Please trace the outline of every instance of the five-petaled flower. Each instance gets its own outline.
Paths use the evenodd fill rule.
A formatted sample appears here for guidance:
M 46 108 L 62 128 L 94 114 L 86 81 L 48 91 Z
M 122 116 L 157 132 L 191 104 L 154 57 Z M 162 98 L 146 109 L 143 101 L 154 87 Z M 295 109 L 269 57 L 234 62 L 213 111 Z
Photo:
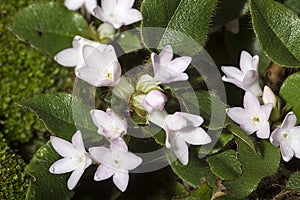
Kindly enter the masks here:
M 142 159 L 139 157 L 128 151 L 127 146 L 124 144 L 123 146 L 119 145 L 115 145 L 115 144 L 111 142 L 110 149 L 103 147 L 93 147 L 89 149 L 90 153 L 95 160 L 100 163 L 100 164 L 94 176 L 94 180 L 99 181 L 107 179 L 113 176 L 113 182 L 121 191 L 125 191 L 128 185 L 129 177 L 128 171 L 134 169 L 142 163 Z
M 179 81 L 184 81 L 189 79 L 188 75 L 184 72 L 192 61 L 192 58 L 188 56 L 184 56 L 176 58 L 172 60 L 173 56 L 173 49 L 170 45 L 166 45 L 160 53 L 159 55 L 155 54 L 154 51 L 151 55 L 151 57 L 154 73 L 154 79 L 160 82 L 161 83 L 169 83 Z
M 97 87 L 108 86 L 113 86 L 117 84 L 121 76 L 121 67 L 119 63 L 113 46 L 109 45 L 101 52 L 96 48 L 89 45 L 83 46 L 83 56 L 86 66 L 79 69 L 76 69 L 75 73 L 77 77 L 87 82 L 92 85 Z
M 153 123 L 159 126 L 165 130 L 166 134 L 166 139 L 165 144 L 167 148 L 171 148 L 177 157 L 184 165 L 188 164 L 189 155 L 188 148 L 187 144 L 198 145 L 202 145 L 210 143 L 212 141 L 210 137 L 200 126 L 203 122 L 203 118 L 200 116 L 187 113 L 183 112 L 177 112 L 169 116 L 166 112 L 153 111 L 148 119 Z
M 87 11 L 87 12 L 91 14 L 93 10 L 97 5 L 97 0 L 65 0 L 64 5 L 70 10 L 77 10 L 84 5 Z
M 109 108 L 105 112 L 101 110 L 96 110 L 98 109 L 91 110 L 91 116 L 94 123 L 98 128 L 98 133 L 102 135 L 111 140 L 114 140 L 119 138 L 126 134 L 127 134 L 127 123 L 126 119 L 121 118 L 117 115 Z
M 257 98 L 252 92 L 248 91 L 245 94 L 243 103 L 244 105 L 244 109 L 240 107 L 236 107 L 230 108 L 227 109 L 227 115 L 234 121 L 239 124 L 242 129 L 249 135 L 254 133 L 256 130 L 256 134 L 258 138 L 264 139 L 269 138 L 270 132 L 270 126 L 268 120 L 272 110 L 273 105 L 271 103 L 267 104 L 261 106 L 258 99 Z
M 287 162 L 292 159 L 293 156 L 300 158 L 300 126 L 295 126 L 297 121 L 296 117 L 293 112 L 289 112 L 285 117 L 285 118 L 281 126 L 275 129 L 272 133 L 270 137 L 270 142 L 276 146 L 280 146 L 280 148 L 283 160 Z
M 256 54 L 253 58 L 247 51 L 242 51 L 240 58 L 240 66 L 241 70 L 235 67 L 227 66 L 222 66 L 221 68 L 225 75 L 222 78 L 223 81 L 232 83 L 244 90 L 246 91 L 250 91 L 257 96 L 261 96 L 262 95 L 262 91 L 259 84 L 259 78 L 257 70 L 258 68 L 259 58 Z
M 82 135 L 80 131 L 77 131 L 72 138 L 72 143 L 57 137 L 51 136 L 50 139 L 52 145 L 56 152 L 64 158 L 61 159 L 52 164 L 49 169 L 50 172 L 56 174 L 61 174 L 73 171 L 71 175 L 68 180 L 67 185 L 68 189 L 72 190 L 77 184 L 85 169 L 92 164 L 92 160 L 87 152 L 86 152 L 82 138 Z
M 103 50 L 108 46 L 104 44 L 103 44 L 93 41 L 87 39 L 80 36 L 75 36 L 72 43 L 73 47 L 65 49 L 57 53 L 54 58 L 60 65 L 68 67 L 75 67 L 76 65 L 76 70 L 78 70 L 83 67 L 87 67 L 84 61 L 83 52 L 83 47 L 87 45 L 91 46 L 98 49 L 99 51 L 103 52 Z
M 94 10 L 93 15 L 97 18 L 106 23 L 113 25 L 115 29 L 119 29 L 122 25 L 129 25 L 139 21 L 142 19 L 141 13 L 136 9 L 132 8 L 133 4 L 134 4 L 134 0 L 101 0 L 101 6 L 103 7 L 97 6 Z

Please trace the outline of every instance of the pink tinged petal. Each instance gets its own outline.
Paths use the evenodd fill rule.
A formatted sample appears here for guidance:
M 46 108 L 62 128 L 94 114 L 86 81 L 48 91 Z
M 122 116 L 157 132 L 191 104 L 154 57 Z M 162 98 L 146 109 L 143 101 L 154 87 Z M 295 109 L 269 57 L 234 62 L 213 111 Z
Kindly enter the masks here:
M 153 67 L 154 74 L 156 74 L 158 70 L 158 68 L 160 64 L 158 63 L 160 63 L 159 58 L 159 57 L 156 53 L 152 52 L 151 55 L 151 59 Z
M 104 57 L 103 53 L 96 48 L 88 45 L 87 45 L 83 47 L 83 57 L 85 62 L 88 67 L 95 70 L 96 71 L 100 71 L 104 70 L 105 67 L 107 67 L 103 60 L 104 58 Z
M 234 67 L 229 67 L 231 66 L 225 67 L 227 66 L 222 66 L 221 69 L 225 75 L 226 80 L 233 80 L 231 79 L 238 81 L 238 82 L 242 82 L 243 80 L 244 75 L 238 68 Z
M 152 112 L 154 110 L 152 109 L 162 111 L 164 107 L 166 102 L 167 102 L 167 98 L 163 92 L 156 90 L 152 90 L 146 95 L 142 103 L 142 105 L 143 105 L 147 106 L 145 108 L 148 112 Z M 150 109 L 149 107 L 150 105 Z
M 166 119 L 166 122 L 165 122 L 169 129 L 176 131 L 189 126 L 196 127 L 200 126 L 203 122 L 203 118 L 200 116 L 182 112 L 177 112 L 172 115 L 168 115 L 170 116 Z
M 273 106 L 270 102 L 269 104 L 262 105 L 260 109 L 261 109 L 262 114 L 265 116 L 265 120 L 268 121 L 269 118 L 273 108 Z
M 88 153 L 86 153 L 84 154 L 85 158 L 85 166 L 84 164 L 83 169 L 85 169 L 89 167 L 92 163 L 93 161 Z
M 260 110 L 260 104 L 258 99 L 252 92 L 248 91 L 246 91 L 246 94 L 245 92 L 243 103 L 245 110 L 254 111 Z
M 252 63 L 253 59 L 251 55 L 247 52 L 246 51 L 242 51 L 241 53 L 240 60 L 240 67 L 243 73 L 244 73 L 248 70 L 256 70 L 253 67 Z
M 126 143 L 123 139 L 119 137 L 119 138 L 116 139 L 111 141 L 111 145 L 112 145 L 116 146 L 113 148 L 119 148 L 124 151 L 127 152 L 128 152 L 128 148 Z
M 264 86 L 263 94 L 262 99 L 264 104 L 272 103 L 274 108 L 276 105 L 276 97 L 272 90 L 267 86 Z
M 264 122 L 260 124 L 256 133 L 257 137 L 262 139 L 266 139 L 269 138 L 270 134 L 270 126 L 268 121 L 267 121 L 265 122 Z
M 74 189 L 74 188 L 77 184 L 79 180 L 84 172 L 84 170 L 82 169 L 75 169 L 77 170 L 73 171 L 67 182 L 68 189 L 70 190 Z
M 114 9 L 115 8 L 117 4 L 117 0 L 101 0 L 101 5 L 104 11 L 105 10 L 106 12 Z
M 162 50 L 159 55 L 159 61 L 160 65 L 167 67 L 168 63 L 171 62 L 171 61 L 173 57 L 173 50 L 171 45 L 166 45 Z
M 99 77 L 99 71 L 95 69 L 87 67 L 83 67 L 78 69 L 75 71 L 76 76 L 80 79 L 83 80 L 91 85 L 96 86 L 94 87 L 98 87 Z
M 123 163 L 122 169 L 127 171 L 132 170 L 134 169 L 142 163 L 142 159 L 134 154 L 130 152 L 126 152 L 126 153 L 122 159 L 124 160 Z
M 179 137 L 177 136 L 175 136 L 171 142 L 171 147 L 176 156 L 180 161 L 183 165 L 187 165 L 188 163 L 188 147 L 185 141 Z
M 192 60 L 192 58 L 187 56 L 183 56 L 181 57 L 175 58 L 175 59 L 171 61 L 168 65 L 168 67 L 176 71 L 177 72 L 181 72 L 181 73 L 185 71 L 191 62 Z
M 104 180 L 109 178 L 115 174 L 115 171 L 112 169 L 102 164 L 100 165 L 99 165 L 96 172 L 95 171 L 94 179 L 95 181 L 99 181 Z
M 106 86 L 113 86 L 117 84 L 121 76 L 121 68 L 120 64 L 116 61 L 114 61 L 114 62 L 102 71 L 99 75 L 99 77 L 96 84 L 97 87 Z
M 257 71 L 258 69 L 259 60 L 259 56 L 258 55 L 254 55 L 256 56 L 253 56 L 252 61 L 252 65 L 253 69 Z
M 91 112 L 91 116 L 94 123 L 102 132 L 103 128 L 101 127 L 104 127 L 104 129 L 113 129 L 113 126 L 112 121 L 108 114 L 105 112 L 101 110 L 94 109 L 94 110 L 89 111 Z
M 297 119 L 293 112 L 289 112 L 285 117 L 281 126 L 283 129 L 288 129 L 294 127 L 296 125 Z
M 232 108 L 228 108 L 226 111 L 228 116 L 235 122 L 239 124 L 239 125 L 248 123 L 249 119 L 249 115 L 247 111 L 246 111 L 242 108 L 238 107 L 234 107 Z
M 212 141 L 209 135 L 200 127 L 196 128 L 192 127 L 188 127 L 181 130 L 177 131 L 176 130 L 176 134 L 180 135 L 178 136 L 180 137 L 188 143 L 194 145 L 202 145 L 210 143 Z
M 86 152 L 83 141 L 81 132 L 79 129 L 72 137 L 72 143 L 75 148 L 79 151 L 83 153 L 85 153 Z
M 97 4 L 97 0 L 85 0 L 85 7 L 89 14 L 90 13 L 91 14 L 92 13 L 94 8 L 96 8 Z
M 132 8 L 134 4 L 134 0 L 119 0 L 117 1 L 118 7 L 125 9 L 124 10 Z
M 78 57 L 79 55 L 77 50 L 73 48 L 70 48 L 63 50 L 56 54 L 55 58 L 54 56 L 55 61 L 59 63 L 61 65 L 68 67 L 73 67 L 77 65 L 79 60 Z
M 139 11 L 136 9 L 131 9 L 127 12 L 126 12 L 125 16 L 122 17 L 125 17 L 121 20 L 124 22 L 124 25 L 129 25 L 142 20 L 142 16 L 140 12 L 141 11 Z
M 142 106 L 144 110 L 145 110 L 149 113 L 153 112 L 154 108 L 144 100 L 142 102 Z
M 102 8 L 103 6 L 102 7 L 98 6 L 96 6 L 93 10 L 92 15 L 94 16 L 100 20 L 104 22 L 108 22 L 107 21 L 105 14 L 103 10 L 105 8 Z
M 165 142 L 165 146 L 168 148 L 171 148 L 171 141 L 172 141 L 174 136 L 175 136 L 173 131 L 172 131 L 167 128 L 165 128 L 166 138 Z
M 257 72 L 253 70 L 249 70 L 248 72 L 247 70 L 244 76 L 243 83 L 245 92 L 246 91 L 250 91 L 256 96 L 262 96 L 262 91 L 259 82 L 258 74 Z
M 125 191 L 128 185 L 129 180 L 129 176 L 128 172 L 124 172 L 118 171 L 118 172 L 114 174 L 113 179 L 113 181 L 117 188 L 123 192 Z
M 279 146 L 282 139 L 282 132 L 281 134 L 282 129 L 281 128 L 277 128 L 271 133 L 270 140 L 270 141 L 273 145 L 278 146 Z
M 286 162 L 287 162 L 292 159 L 293 155 L 294 157 L 294 152 L 290 145 L 286 140 L 282 140 L 280 144 L 280 148 L 283 160 Z
M 79 152 L 78 151 L 71 143 L 67 141 L 57 137 L 53 136 L 51 136 L 50 139 L 52 145 L 56 152 L 63 157 L 68 158 L 70 158 L 77 157 Z
M 49 171 L 54 174 L 61 174 L 70 172 L 76 169 L 77 169 L 78 165 L 75 161 L 69 158 L 63 158 L 55 162 L 50 166 Z
M 83 5 L 84 1 L 85 0 L 65 0 L 64 5 L 70 10 L 76 10 L 78 9 Z
M 149 121 L 150 121 L 154 124 L 162 128 L 164 128 L 165 124 L 165 121 L 168 116 L 168 112 L 167 114 L 166 111 L 153 111 L 149 116 Z
M 112 161 L 111 154 L 112 154 L 110 150 L 110 149 L 103 147 L 91 147 L 89 150 L 90 153 L 93 159 L 98 162 L 102 164 L 105 164 L 106 166 L 110 166 L 109 165 Z
M 188 76 L 186 73 L 179 73 L 172 69 L 171 68 L 160 65 L 158 65 L 156 66 L 157 70 L 155 74 L 154 79 L 162 83 L 169 83 L 179 81 L 183 81 L 188 80 L 189 77 Z
M 254 123 L 251 123 L 247 122 L 240 125 L 240 126 L 246 133 L 246 134 L 250 135 L 254 133 L 256 130 L 257 132 L 257 128 Z
M 231 79 L 226 77 L 227 76 L 223 76 L 222 79 L 222 81 L 231 83 L 244 90 L 244 88 L 243 83 L 235 79 Z

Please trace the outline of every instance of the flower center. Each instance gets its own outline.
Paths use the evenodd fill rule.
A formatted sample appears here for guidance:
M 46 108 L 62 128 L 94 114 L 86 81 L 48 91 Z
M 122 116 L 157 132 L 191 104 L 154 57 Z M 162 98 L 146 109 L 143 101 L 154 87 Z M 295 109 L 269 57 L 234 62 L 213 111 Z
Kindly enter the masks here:
M 108 72 L 106 73 L 104 73 L 103 76 L 105 79 L 109 79 L 112 80 L 113 78 L 113 74 Z
M 284 133 L 283 136 L 286 140 L 288 138 L 288 134 L 286 133 Z
M 120 164 L 119 160 L 115 159 L 114 158 L 113 164 L 114 162 L 114 167 L 118 169 L 119 168 L 119 164 Z
M 260 118 L 256 116 L 254 117 L 253 118 L 254 123 L 259 123 L 260 122 Z

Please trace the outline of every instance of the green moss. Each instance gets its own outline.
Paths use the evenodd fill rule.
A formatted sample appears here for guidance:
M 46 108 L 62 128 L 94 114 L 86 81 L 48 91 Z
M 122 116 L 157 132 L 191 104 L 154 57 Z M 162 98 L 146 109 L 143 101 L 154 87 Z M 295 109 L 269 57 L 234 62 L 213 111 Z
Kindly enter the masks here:
M 45 132 L 45 129 L 33 114 L 17 105 L 17 102 L 38 93 L 60 91 L 64 91 L 72 87 L 72 78 L 73 70 L 59 66 L 49 57 L 45 54 L 37 51 L 28 44 L 17 39 L 13 32 L 9 31 L 9 26 L 14 15 L 18 10 L 38 0 L 22 1 L 9 1 L 3 2 L 0 0 L 0 13 L 1 17 L 0 30 L 0 44 L 1 48 L 0 65 L 0 80 L 1 90 L 0 97 L 1 101 L 0 108 L 0 131 L 4 136 L 9 144 L 15 146 L 22 143 L 31 142 L 33 138 L 37 138 L 42 139 Z
M 5 140 L 1 134 L 0 135 L 0 189 L 1 187 L 0 194 L 0 199 L 24 199 L 29 182 L 28 176 L 25 175 L 24 170 L 26 165 L 23 160 L 10 149 L 7 145 Z

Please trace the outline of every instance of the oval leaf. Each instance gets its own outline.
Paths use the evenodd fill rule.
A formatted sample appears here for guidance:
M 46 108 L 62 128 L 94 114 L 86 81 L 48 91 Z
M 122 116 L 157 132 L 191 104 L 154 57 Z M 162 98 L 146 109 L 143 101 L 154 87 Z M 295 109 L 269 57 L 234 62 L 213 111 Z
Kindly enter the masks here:
M 237 179 L 240 175 L 242 173 L 241 164 L 238 160 L 237 157 L 236 152 L 233 150 L 229 150 L 222 152 L 222 153 L 211 156 L 208 157 L 207 160 L 210 166 L 210 168 L 212 172 L 223 180 L 230 180 Z
M 196 41 L 200 46 L 205 44 L 210 20 L 216 6 L 216 0 L 199 0 L 195 1 L 185 0 L 177 0 L 173 1 L 165 0 L 144 0 L 142 6 L 142 13 L 143 19 L 142 24 L 143 40 L 147 47 L 152 48 L 162 48 L 166 45 L 172 45 L 176 50 L 176 45 L 179 45 L 177 49 L 181 50 L 180 48 L 190 40 L 190 38 Z M 160 31 L 154 33 L 152 27 L 165 28 Z
M 99 138 L 101 137 L 97 134 L 97 130 L 91 119 L 90 112 L 91 108 L 84 104 L 79 97 L 74 96 L 70 94 L 59 93 L 57 94 L 41 94 L 25 100 L 21 102 L 21 104 L 33 110 L 42 119 L 45 124 L 46 128 L 52 133 L 57 136 L 65 139 L 69 141 L 76 130 L 81 130 L 83 134 L 84 139 Z
M 294 112 L 297 117 L 299 123 L 300 117 L 300 87 L 299 89 L 300 81 L 300 72 L 296 73 L 291 75 L 285 80 L 280 89 L 280 96 L 287 102 L 288 106 L 292 107 L 292 108 Z
M 250 0 L 250 8 L 254 30 L 265 53 L 276 63 L 283 66 L 290 67 L 300 67 L 300 24 L 300 20 L 297 14 L 290 9 L 279 3 L 272 0 Z
M 300 192 L 300 172 L 298 172 L 300 171 L 296 172 L 290 176 L 289 180 L 286 186 L 286 188 L 295 190 L 299 192 Z
M 33 4 L 25 8 L 16 14 L 13 20 L 12 27 L 18 36 L 23 40 L 28 41 L 35 47 L 41 50 L 46 51 L 52 55 L 54 55 L 61 50 L 70 47 L 72 43 L 74 36 L 79 35 L 84 36 L 88 26 L 86 22 L 83 17 L 79 14 L 68 10 L 62 5 L 51 2 L 43 3 Z

